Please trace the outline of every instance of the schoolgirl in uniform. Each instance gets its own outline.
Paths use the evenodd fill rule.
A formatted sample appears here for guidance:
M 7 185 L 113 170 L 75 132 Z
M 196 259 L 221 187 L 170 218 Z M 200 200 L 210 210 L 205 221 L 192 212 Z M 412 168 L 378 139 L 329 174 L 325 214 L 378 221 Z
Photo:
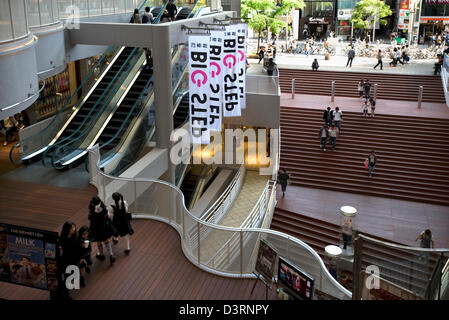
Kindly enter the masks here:
M 98 252 L 95 256 L 101 261 L 105 260 L 104 250 L 104 246 L 106 246 L 109 252 L 110 256 L 110 263 L 112 266 L 115 261 L 115 258 L 113 254 L 112 247 L 110 241 L 109 241 L 111 237 L 116 235 L 116 231 L 109 216 L 108 211 L 105 205 L 98 196 L 93 197 L 89 205 L 89 216 L 91 237 L 93 242 L 97 242 Z
M 130 237 L 134 232 L 131 226 L 132 215 L 128 211 L 128 204 L 124 200 L 122 194 L 116 192 L 112 194 L 112 199 L 114 200 L 114 204 L 111 204 L 112 212 L 113 216 L 112 220 L 114 226 L 117 231 L 117 236 L 113 238 L 114 243 L 118 243 L 118 236 L 124 237 L 126 242 L 126 246 L 125 253 L 128 254 L 130 253 Z
M 93 264 L 91 254 L 92 250 L 91 245 L 89 238 L 89 230 L 88 226 L 82 226 L 79 230 L 78 240 L 77 238 L 80 261 L 79 265 L 80 273 L 80 283 L 81 287 L 85 287 L 86 283 L 84 275 L 85 272 L 90 274 L 90 266 Z

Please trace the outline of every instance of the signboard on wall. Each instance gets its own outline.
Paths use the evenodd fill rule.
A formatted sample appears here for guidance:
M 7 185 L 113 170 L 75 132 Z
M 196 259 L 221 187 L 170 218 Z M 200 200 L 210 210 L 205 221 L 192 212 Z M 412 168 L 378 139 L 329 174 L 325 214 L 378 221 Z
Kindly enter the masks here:
M 445 21 L 449 20 L 449 0 L 422 0 L 421 17 L 421 22 L 432 21 Z
M 58 235 L 56 232 L 52 232 L 30 228 L 0 223 L 0 281 L 8 282 L 40 289 L 55 291 L 57 287 L 57 272 L 56 255 Z
M 350 20 L 352 16 L 352 13 L 353 9 L 339 9 L 338 12 L 338 20 Z
M 255 268 L 256 273 L 260 275 L 264 278 L 268 285 L 272 282 L 272 280 L 275 275 L 275 267 L 276 263 L 277 253 L 271 246 L 268 242 L 262 239 L 260 240 L 260 244 L 257 258 Z
M 398 23 L 398 29 L 407 30 L 408 30 L 410 17 L 410 10 L 405 10 L 401 9 L 400 11 Z
M 400 10 L 408 10 L 409 8 L 409 0 L 400 0 L 399 7 Z

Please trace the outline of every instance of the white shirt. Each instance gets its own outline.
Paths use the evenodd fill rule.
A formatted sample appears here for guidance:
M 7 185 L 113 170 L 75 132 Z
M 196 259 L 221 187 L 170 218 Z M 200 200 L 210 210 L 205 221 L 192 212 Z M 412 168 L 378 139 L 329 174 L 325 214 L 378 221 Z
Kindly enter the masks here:
M 340 110 L 338 111 L 334 111 L 333 116 L 334 114 L 334 120 L 337 121 L 341 121 L 342 111 Z

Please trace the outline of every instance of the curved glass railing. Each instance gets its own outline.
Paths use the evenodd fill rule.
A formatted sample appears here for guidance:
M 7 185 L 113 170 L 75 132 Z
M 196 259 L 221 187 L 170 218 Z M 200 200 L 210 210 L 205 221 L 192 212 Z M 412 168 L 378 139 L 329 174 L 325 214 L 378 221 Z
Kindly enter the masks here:
M 196 266 L 204 270 L 221 276 L 239 278 L 254 278 L 253 272 L 257 254 L 258 241 L 265 238 L 275 249 L 279 255 L 286 258 L 314 277 L 316 292 L 322 292 L 333 297 L 344 300 L 351 300 L 351 292 L 338 283 L 329 272 L 320 256 L 309 246 L 300 240 L 283 233 L 263 228 L 235 228 L 216 225 L 201 220 L 188 211 L 184 203 L 184 196 L 181 190 L 175 186 L 163 181 L 152 179 L 135 179 L 110 176 L 99 169 L 100 160 L 98 146 L 89 150 L 91 178 L 90 182 L 97 187 L 99 196 L 106 203 L 110 203 L 112 192 L 120 192 L 129 204 L 130 211 L 136 218 L 155 219 L 169 224 L 175 228 L 180 235 L 183 251 L 187 259 Z M 217 243 L 210 243 L 211 235 L 216 239 L 234 239 L 227 242 L 229 245 L 222 246 L 218 255 L 216 250 L 210 250 L 216 247 Z M 272 206 L 276 192 L 272 192 L 267 198 L 266 207 Z M 257 211 L 262 213 L 262 209 Z
M 51 146 L 47 147 L 43 154 L 42 163 L 47 167 L 51 166 L 57 169 L 62 169 L 65 165 L 60 161 L 63 160 L 65 155 L 72 153 L 79 149 L 79 145 L 97 122 L 103 112 L 107 112 L 113 105 L 111 102 L 116 96 L 124 91 L 122 87 L 123 82 L 127 78 L 142 54 L 137 48 L 134 48 L 103 91 L 100 96 L 79 125 L 77 129 L 68 136 L 58 141 Z

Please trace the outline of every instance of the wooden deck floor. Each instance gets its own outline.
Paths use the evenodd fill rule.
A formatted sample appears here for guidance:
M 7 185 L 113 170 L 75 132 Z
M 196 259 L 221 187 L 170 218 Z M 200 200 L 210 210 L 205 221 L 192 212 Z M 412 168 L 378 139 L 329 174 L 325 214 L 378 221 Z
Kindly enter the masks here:
M 135 220 L 133 224 L 135 232 L 131 240 L 132 250 L 130 256 L 125 256 L 122 242 L 113 247 L 117 260 L 112 268 L 107 261 L 94 261 L 91 274 L 87 276 L 87 286 L 79 291 L 71 293 L 75 300 L 93 299 L 126 299 L 207 300 L 236 299 L 240 300 L 265 299 L 265 288 L 260 282 L 251 296 L 251 290 L 255 280 L 251 279 L 233 279 L 216 276 L 201 270 L 189 262 L 183 254 L 178 233 L 171 227 L 161 222 L 149 220 Z M 95 188 L 89 187 L 83 191 L 17 181 L 0 180 L 0 204 L 1 208 L 0 221 L 57 231 L 68 218 L 79 226 L 87 223 L 87 207 L 91 198 L 95 193 Z M 49 299 L 49 294 L 45 291 L 0 282 L 0 299 Z M 269 292 L 269 299 L 276 299 L 275 289 Z

